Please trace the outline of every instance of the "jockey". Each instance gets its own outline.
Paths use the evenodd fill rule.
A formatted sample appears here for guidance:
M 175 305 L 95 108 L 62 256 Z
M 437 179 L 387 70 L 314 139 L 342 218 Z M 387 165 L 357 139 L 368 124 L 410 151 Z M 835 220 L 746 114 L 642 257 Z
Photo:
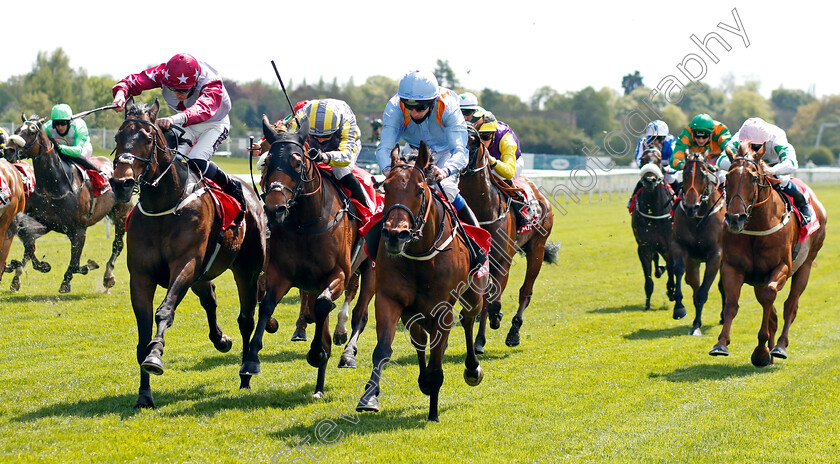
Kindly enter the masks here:
M 161 88 L 163 97 L 170 109 L 177 114 L 157 119 L 157 125 L 166 130 L 174 125 L 183 127 L 185 141 L 178 146 L 178 151 L 182 154 L 201 171 L 202 175 L 212 180 L 222 188 L 224 192 L 234 197 L 244 209 L 245 203 L 241 185 L 210 160 L 221 142 L 227 138 L 230 128 L 229 112 L 231 108 L 231 100 L 218 72 L 208 64 L 200 61 L 188 54 L 176 54 L 169 61 L 124 78 L 113 87 L 115 111 L 123 111 L 127 96 L 138 96 L 145 90 Z
M 641 167 L 641 158 L 644 153 L 651 148 L 657 149 L 661 155 L 661 165 L 659 167 L 663 174 L 665 183 L 669 184 L 676 193 L 681 187 L 680 183 L 676 176 L 673 174 L 674 170 L 670 167 L 670 162 L 676 142 L 676 138 L 670 133 L 667 124 L 661 120 L 655 120 L 646 125 L 645 134 L 638 142 L 635 154 L 635 162 L 637 166 Z M 629 208 L 633 200 L 632 199 L 643 185 L 640 179 L 632 192 L 627 207 Z
M 476 114 L 482 112 L 483 108 L 479 106 L 477 96 L 470 92 L 465 92 L 460 94 L 459 99 L 461 112 L 466 122 L 474 124 L 480 119 Z
M 772 184 L 781 191 L 793 198 L 795 205 L 802 215 L 802 226 L 812 222 L 815 214 L 808 200 L 806 192 L 801 191 L 797 185 L 791 181 L 789 174 L 798 168 L 798 163 L 794 147 L 788 142 L 784 130 L 757 117 L 747 119 L 732 138 L 731 142 L 733 149 L 737 149 L 740 143 L 750 143 L 753 151 L 758 151 L 763 144 L 766 151 L 761 159 L 771 167 L 766 172 L 781 182 Z M 720 156 L 717 161 L 717 166 L 724 171 L 729 169 L 731 162 L 728 156 Z
M 289 121 L 288 130 L 292 132 L 296 131 L 298 127 L 298 122 L 308 118 L 309 122 L 309 156 L 315 161 L 330 165 L 333 173 L 340 183 L 350 191 L 352 197 L 373 211 L 373 208 L 367 198 L 359 181 L 352 173 L 357 158 L 361 149 L 361 133 L 356 121 L 355 115 L 347 103 L 341 100 L 333 99 L 317 99 L 310 101 L 297 111 L 294 118 Z
M 398 93 L 389 100 L 383 113 L 383 130 L 376 152 L 377 161 L 383 174 L 387 175 L 391 168 L 390 154 L 401 138 L 415 150 L 424 140 L 434 161 L 434 176 L 442 188 L 443 192 L 458 212 L 464 222 L 475 227 L 480 227 L 474 214 L 459 192 L 458 175 L 468 164 L 468 156 L 466 147 L 468 138 L 466 123 L 460 110 L 459 98 L 453 91 L 439 86 L 436 77 L 430 71 L 411 71 L 404 75 L 399 84 Z M 473 252 L 480 257 L 485 256 L 474 248 Z
M 691 120 L 690 124 L 683 129 L 676 142 L 670 164 L 671 167 L 677 170 L 681 170 L 684 164 L 684 159 L 688 150 L 695 153 L 704 153 L 708 162 L 713 165 L 716 157 L 722 154 L 730 140 L 731 135 L 729 129 L 723 124 L 714 120 L 707 114 L 703 113 L 696 116 Z
M 45 133 L 56 142 L 56 149 L 63 158 L 73 161 L 85 169 L 100 172 L 99 168 L 91 162 L 90 157 L 93 151 L 88 129 L 84 120 L 80 118 L 72 120 L 73 113 L 70 105 L 61 103 L 54 106 L 51 111 L 50 120 L 44 126 Z
M 481 142 L 488 151 L 488 158 L 492 172 L 510 186 L 515 188 L 512 179 L 520 176 L 524 167 L 524 160 L 518 138 L 511 128 L 506 123 L 496 120 L 495 116 L 488 111 L 481 109 L 474 113 L 475 117 L 481 122 L 477 129 Z M 523 195 L 512 195 L 518 226 L 522 225 L 533 216 L 527 210 L 528 206 Z

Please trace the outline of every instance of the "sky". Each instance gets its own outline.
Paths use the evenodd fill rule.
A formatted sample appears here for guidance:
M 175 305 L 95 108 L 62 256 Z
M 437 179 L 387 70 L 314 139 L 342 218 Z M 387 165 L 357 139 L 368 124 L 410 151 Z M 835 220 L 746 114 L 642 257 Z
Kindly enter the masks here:
M 50 53 L 60 46 L 69 57 L 72 69 L 84 68 L 88 75 L 108 75 L 116 79 L 168 60 L 172 55 L 185 51 L 210 64 L 226 78 L 242 83 L 256 80 L 277 83 L 270 61 L 274 59 L 285 84 L 330 82 L 362 84 L 369 76 L 380 75 L 399 80 L 409 69 L 434 69 L 437 60 L 446 60 L 463 87 L 472 90 L 490 89 L 518 96 L 527 102 L 536 90 L 546 85 L 561 93 L 578 91 L 586 87 L 621 89 L 622 77 L 638 70 L 651 89 L 673 75 L 684 84 L 690 82 L 679 66 L 694 78 L 716 88 L 733 77 L 736 85 L 759 80 L 761 94 L 767 97 L 777 87 L 813 91 L 817 97 L 840 94 L 840 62 L 837 58 L 836 19 L 840 4 L 769 1 L 600 2 L 556 2 L 524 0 L 469 2 L 426 0 L 417 2 L 364 0 L 189 2 L 142 0 L 128 1 L 41 1 L 35 9 L 25 2 L 8 2 L 4 9 L 1 81 L 30 71 L 39 51 Z M 706 53 L 690 37 L 708 42 Z

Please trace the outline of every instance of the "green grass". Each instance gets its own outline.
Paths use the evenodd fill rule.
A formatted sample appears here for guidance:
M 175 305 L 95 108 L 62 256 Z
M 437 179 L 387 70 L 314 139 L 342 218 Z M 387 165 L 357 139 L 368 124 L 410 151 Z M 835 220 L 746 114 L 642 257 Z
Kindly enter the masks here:
M 663 279 L 657 279 L 652 311 L 643 311 L 643 283 L 624 199 L 568 206 L 566 216 L 557 215 L 552 240 L 562 241 L 559 264 L 544 267 L 522 329 L 522 345 L 512 349 L 504 345 L 525 260 L 517 258 L 510 287 L 503 298 L 503 329 L 489 332 L 487 352 L 481 359 L 486 375 L 483 384 L 472 388 L 463 383 L 464 331 L 454 328 L 447 353 L 439 423 L 427 423 L 428 399 L 418 390 L 416 359 L 405 338 L 398 334 L 393 359 L 406 370 L 386 369 L 381 413 L 349 414 L 358 397 L 354 388 L 369 377 L 375 325 L 373 315 L 359 346 L 359 370 L 337 370 L 338 348 L 329 362 L 325 400 L 311 400 L 316 372 L 304 361 L 308 344 L 289 342 L 297 312 L 296 290 L 276 309 L 281 331 L 266 337 L 261 375 L 253 378 L 251 391 L 238 391 L 239 338 L 232 278 L 229 273 L 217 279 L 221 325 L 235 340 L 235 348 L 226 354 L 216 352 L 207 337 L 206 320 L 194 294 L 185 298 L 167 335 L 164 376 L 151 378 L 158 409 L 134 411 L 139 370 L 135 359 L 136 329 L 130 305 L 124 255 L 118 263 L 116 288 L 102 293 L 102 270 L 74 278 L 71 295 L 56 295 L 70 247 L 65 237 L 52 233 L 38 241 L 38 254 L 50 261 L 54 269 L 49 275 L 27 270 L 20 294 L 8 293 L 9 274 L 0 288 L 0 313 L 3 392 L 0 408 L 0 462 L 270 462 L 273 455 L 308 438 L 322 462 L 666 462 L 836 462 L 840 445 L 840 314 L 836 286 L 840 276 L 839 246 L 832 229 L 818 258 L 792 330 L 788 358 L 761 370 L 749 364 L 760 320 L 760 310 L 750 289 L 745 289 L 733 330 L 729 358 L 707 356 L 718 335 L 719 294 L 712 292 L 700 338 L 686 335 L 693 315 L 674 322 Z M 91 229 L 84 257 L 104 263 L 111 245 L 101 224 Z M 840 185 L 815 188 L 833 218 L 840 216 Z M 335 441 L 330 447 L 316 444 L 316 428 L 331 423 L 337 427 L 323 439 Z M 312 460 L 297 449 L 281 459 Z M 11 256 L 21 256 L 21 246 L 16 242 Z

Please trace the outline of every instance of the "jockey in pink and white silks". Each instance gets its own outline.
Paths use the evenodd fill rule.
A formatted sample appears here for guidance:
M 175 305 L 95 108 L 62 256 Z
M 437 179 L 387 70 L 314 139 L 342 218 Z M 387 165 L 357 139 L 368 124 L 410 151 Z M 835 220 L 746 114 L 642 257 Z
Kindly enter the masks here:
M 753 151 L 758 151 L 763 144 L 765 152 L 761 159 L 770 166 L 768 173 L 779 180 L 778 189 L 793 198 L 795 205 L 801 214 L 803 225 L 810 223 L 813 219 L 815 213 L 811 206 L 806 192 L 802 192 L 792 180 L 790 174 L 798 168 L 798 163 L 794 147 L 788 142 L 784 130 L 757 117 L 746 120 L 730 142 L 736 152 L 740 143 L 750 143 Z M 729 169 L 731 163 L 728 156 L 720 156 L 717 160 L 717 167 L 723 172 Z
M 240 183 L 231 178 L 214 163 L 210 159 L 222 141 L 226 139 L 230 130 L 230 120 L 228 114 L 231 108 L 231 100 L 218 72 L 211 65 L 199 61 L 190 54 L 177 54 L 166 63 L 162 63 L 139 73 L 129 75 L 116 84 L 112 89 L 116 111 L 123 111 L 127 96 L 137 96 L 146 90 L 161 88 L 163 97 L 170 109 L 177 114 L 157 119 L 157 123 L 164 131 L 173 125 L 180 126 L 185 130 L 184 137 L 189 141 L 179 144 L 178 151 L 189 159 L 207 177 L 211 179 L 244 205 L 244 199 Z

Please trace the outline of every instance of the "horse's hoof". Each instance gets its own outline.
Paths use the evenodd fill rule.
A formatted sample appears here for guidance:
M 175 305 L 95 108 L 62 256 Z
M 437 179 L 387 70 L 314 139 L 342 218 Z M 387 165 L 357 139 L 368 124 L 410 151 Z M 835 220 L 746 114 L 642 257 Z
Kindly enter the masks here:
M 138 397 L 137 401 L 133 409 L 154 409 L 156 406 L 150 391 L 148 394 L 141 393 Z
M 307 339 L 306 333 L 305 329 L 296 329 L 292 336 L 291 341 L 293 342 L 306 341 Z
M 486 353 L 485 352 L 484 345 L 477 342 L 474 345 L 474 350 L 477 355 Z
M 780 345 L 776 345 L 771 351 L 770 349 L 770 355 L 777 358 L 783 359 L 787 359 L 787 353 L 785 347 L 784 347 Z
M 727 356 L 729 355 L 729 351 L 727 347 L 723 345 L 717 344 L 710 350 L 709 355 L 714 356 Z
M 475 386 L 479 385 L 482 381 L 484 377 L 484 372 L 480 365 L 471 373 L 469 369 L 464 369 L 464 378 L 466 383 L 470 386 Z
M 34 263 L 33 261 L 33 268 L 37 271 L 43 273 L 47 273 L 51 271 L 51 266 L 49 263 L 41 261 L 42 262 Z
M 666 267 L 664 266 L 657 266 L 654 272 L 654 274 L 656 278 L 660 278 L 665 272 L 666 271 Z
M 307 361 L 312 367 L 319 368 L 323 367 L 327 363 L 328 357 L 323 349 L 321 349 L 316 352 L 311 349 L 307 354 Z
M 265 331 L 271 334 L 275 333 L 277 332 L 279 328 L 279 324 L 277 320 L 275 318 L 271 317 L 267 322 L 266 324 Z M 293 341 L 295 341 L 294 338 Z
M 227 335 L 223 335 L 220 341 L 214 344 L 215 348 L 219 351 L 223 353 L 229 352 L 232 348 L 233 340 Z
M 94 270 L 99 268 L 99 264 L 94 261 L 89 259 L 87 262 L 87 270 L 90 271 Z
M 673 316 L 672 314 L 673 319 L 677 320 L 681 319 L 687 315 L 687 312 L 685 307 L 681 305 L 679 306 L 675 306 L 673 310 Z
M 368 399 L 360 398 L 360 400 L 356 407 L 356 411 L 369 411 L 378 412 L 380 411 L 378 398 L 376 396 L 372 396 Z
M 258 375 L 260 372 L 260 362 L 247 361 L 249 362 L 243 362 L 239 372 L 240 376 L 247 376 Z
M 751 360 L 752 364 L 756 367 L 765 367 L 773 363 L 773 359 L 769 352 L 764 350 L 755 350 L 751 356 Z
M 689 330 L 688 335 L 700 337 L 702 334 L 701 329 L 698 327 L 693 327 Z
M 503 315 L 500 311 L 499 313 L 490 315 L 489 320 L 489 324 L 491 328 L 491 329 L 496 330 L 500 328 L 501 321 L 503 317 Z
M 512 328 L 509 332 L 506 338 L 505 343 L 508 347 L 517 347 L 520 343 L 520 336 L 518 331 Z
M 251 375 L 241 374 L 240 375 L 240 389 L 250 389 L 251 387 L 250 385 Z
M 333 340 L 335 345 L 342 345 L 347 342 L 348 337 L 346 332 L 341 334 L 337 333 L 334 333 Z
M 316 391 L 312 396 L 312 398 L 316 400 L 320 400 L 324 398 L 324 392 L 322 391 Z
M 106 288 L 110 288 L 114 287 L 116 281 L 115 277 L 111 276 L 113 277 L 104 278 L 103 281 L 103 286 Z
M 342 356 L 339 361 L 338 366 L 338 368 L 357 368 L 356 360 L 354 357 L 346 356 Z
M 13 292 L 17 292 L 21 289 L 21 284 L 19 278 L 15 277 L 14 277 L 10 286 L 10 291 Z
M 163 364 L 161 358 L 154 355 L 148 355 L 145 359 L 141 365 L 142 369 L 149 374 L 158 375 L 163 375 Z
M 68 283 L 64 283 L 60 286 L 59 291 L 59 293 L 64 294 L 69 293 L 71 290 L 71 285 Z

